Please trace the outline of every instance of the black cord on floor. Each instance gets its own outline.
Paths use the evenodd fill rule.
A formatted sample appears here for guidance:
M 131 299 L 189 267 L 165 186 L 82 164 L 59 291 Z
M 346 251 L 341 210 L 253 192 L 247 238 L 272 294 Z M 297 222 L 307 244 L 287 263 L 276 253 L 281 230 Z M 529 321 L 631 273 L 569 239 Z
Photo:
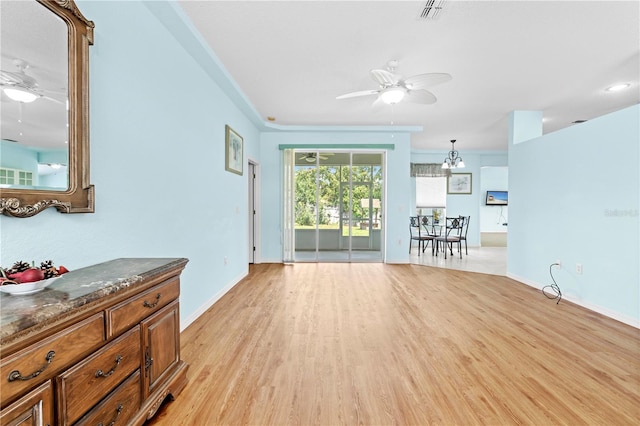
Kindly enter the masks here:
M 553 284 L 547 285 L 542 288 L 542 292 L 547 298 L 552 299 L 558 299 L 556 303 L 558 305 L 562 297 L 562 293 L 553 276 L 552 271 L 552 266 L 560 266 L 560 263 L 554 263 L 549 266 L 549 271 Z

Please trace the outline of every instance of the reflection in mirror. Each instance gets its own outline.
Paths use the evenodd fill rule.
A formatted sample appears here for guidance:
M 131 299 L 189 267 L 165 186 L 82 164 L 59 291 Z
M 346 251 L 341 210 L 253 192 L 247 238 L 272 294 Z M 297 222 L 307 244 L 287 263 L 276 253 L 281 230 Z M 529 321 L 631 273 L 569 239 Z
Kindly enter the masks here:
M 94 24 L 83 17 L 72 0 L 26 0 L 22 1 L 0 1 L 0 85 L 1 117 L 0 136 L 0 213 L 18 217 L 32 216 L 49 207 L 68 213 L 93 211 L 93 187 L 89 184 L 88 97 L 88 47 L 92 42 Z
M 2 31 L 0 55 L 0 99 L 2 103 L 0 132 L 2 136 L 0 167 L 0 184 L 4 188 L 16 187 L 66 190 L 68 186 L 67 172 L 68 156 L 68 82 L 67 25 L 63 20 L 35 1 L 11 1 L 0 4 L 0 20 Z

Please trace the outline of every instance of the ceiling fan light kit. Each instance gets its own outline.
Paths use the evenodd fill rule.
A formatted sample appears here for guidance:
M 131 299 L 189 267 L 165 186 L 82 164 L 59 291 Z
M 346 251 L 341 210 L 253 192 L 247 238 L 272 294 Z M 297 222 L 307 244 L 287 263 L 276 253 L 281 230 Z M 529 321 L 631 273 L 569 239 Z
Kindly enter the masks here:
M 444 160 L 442 165 L 442 169 L 464 168 L 465 166 L 464 162 L 460 156 L 458 152 L 454 147 L 456 140 L 451 140 L 452 146 L 451 150 L 447 156 Z
M 25 103 L 29 103 L 35 101 L 39 96 L 27 90 L 17 87 L 6 87 L 2 89 L 6 95 L 12 100 Z
M 380 97 L 383 102 L 390 105 L 395 104 L 399 102 L 404 98 L 405 94 L 405 90 L 399 87 L 390 87 L 385 89 L 380 93 Z

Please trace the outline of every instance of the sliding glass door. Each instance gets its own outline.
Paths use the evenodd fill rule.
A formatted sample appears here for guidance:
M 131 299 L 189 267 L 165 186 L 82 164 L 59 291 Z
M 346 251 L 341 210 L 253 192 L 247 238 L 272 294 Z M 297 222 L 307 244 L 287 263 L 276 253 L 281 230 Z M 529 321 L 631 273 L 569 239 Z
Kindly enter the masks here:
M 294 180 L 294 257 L 295 261 L 324 262 L 347 261 L 382 261 L 383 222 L 382 218 L 383 194 L 383 153 L 365 152 L 313 151 L 295 151 Z

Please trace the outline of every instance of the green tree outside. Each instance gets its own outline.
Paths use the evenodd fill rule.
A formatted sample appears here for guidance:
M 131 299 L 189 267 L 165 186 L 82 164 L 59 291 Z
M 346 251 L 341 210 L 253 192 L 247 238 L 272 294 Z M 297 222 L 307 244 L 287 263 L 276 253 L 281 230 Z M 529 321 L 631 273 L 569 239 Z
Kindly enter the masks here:
M 345 189 L 341 197 L 340 190 L 340 183 L 354 182 L 351 215 L 353 222 L 364 221 L 368 224 L 369 218 L 373 218 L 374 224 L 378 219 L 379 211 L 374 210 L 370 215 L 369 206 L 362 207 L 361 200 L 369 200 L 369 189 L 371 185 L 372 199 L 382 200 L 382 167 L 378 165 L 370 166 L 297 166 L 295 170 L 295 222 L 296 228 L 316 227 L 316 195 L 319 190 L 318 215 L 318 222 L 324 229 L 331 228 L 337 229 L 339 225 L 336 213 L 340 211 L 340 202 L 342 202 L 344 212 L 348 212 L 349 200 L 349 192 Z M 360 186 L 356 183 L 368 183 Z M 348 188 L 347 184 L 342 188 Z

